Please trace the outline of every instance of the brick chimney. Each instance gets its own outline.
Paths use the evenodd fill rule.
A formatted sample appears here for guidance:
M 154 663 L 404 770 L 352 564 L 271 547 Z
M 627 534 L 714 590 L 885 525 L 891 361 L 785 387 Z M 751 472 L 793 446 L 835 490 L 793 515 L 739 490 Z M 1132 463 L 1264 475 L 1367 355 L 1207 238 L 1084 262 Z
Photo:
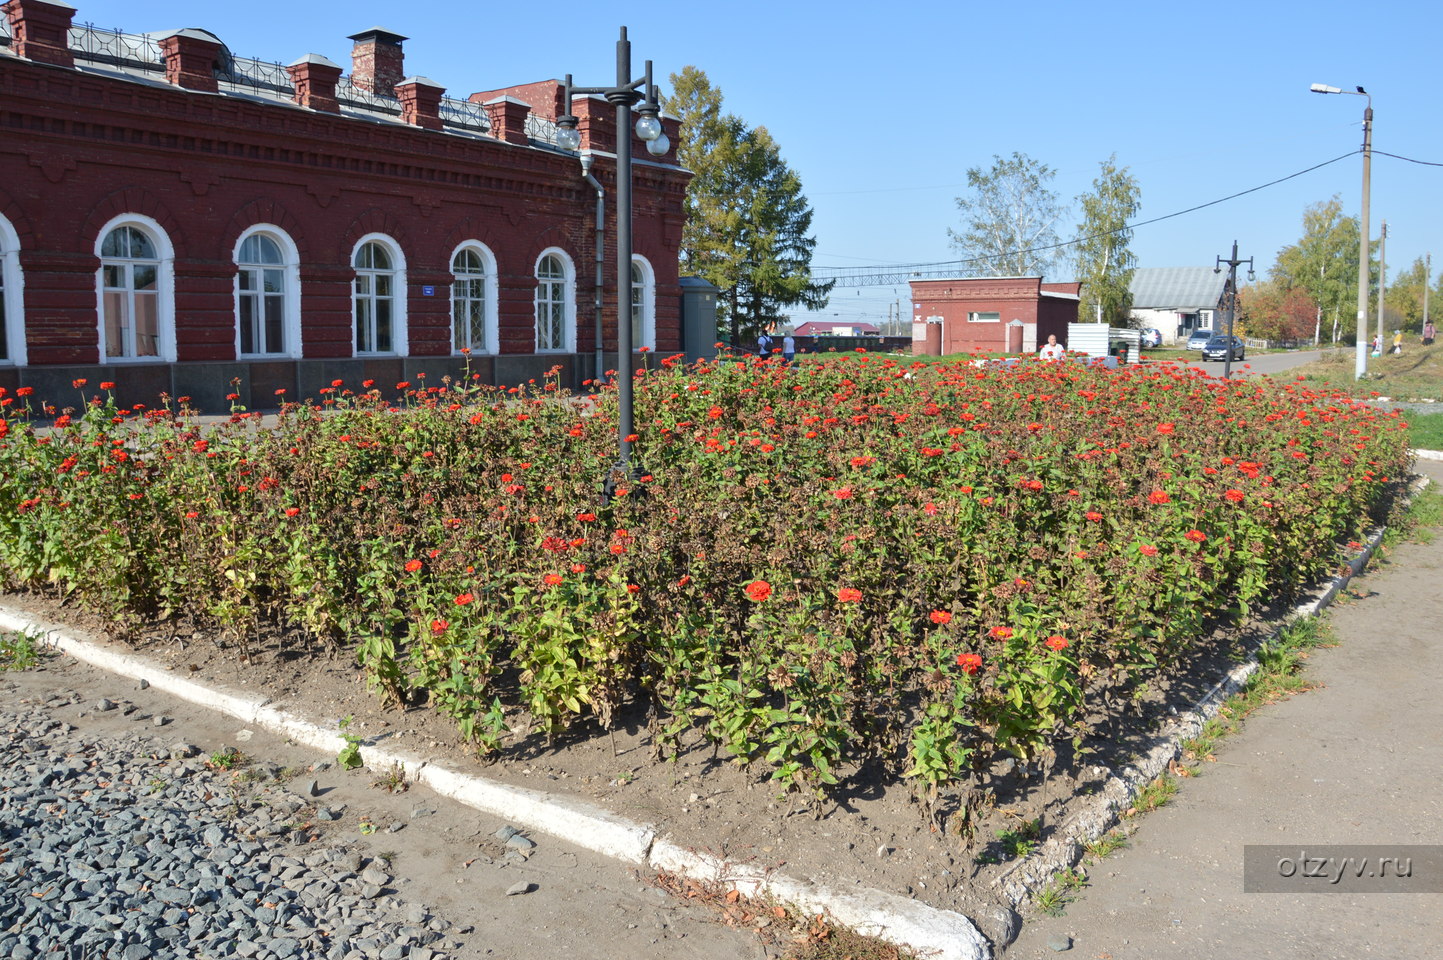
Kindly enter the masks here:
M 404 79 L 404 56 L 401 43 L 408 38 L 379 27 L 373 27 L 349 37 L 354 43 L 352 54 L 352 82 L 357 88 L 375 95 L 391 98 L 395 98 L 394 87 Z
M 68 46 L 68 34 L 76 8 L 62 2 L 45 2 L 41 0 L 12 0 L 0 6 L 8 20 L 12 39 L 11 52 L 35 62 L 68 67 L 73 65 L 73 56 Z

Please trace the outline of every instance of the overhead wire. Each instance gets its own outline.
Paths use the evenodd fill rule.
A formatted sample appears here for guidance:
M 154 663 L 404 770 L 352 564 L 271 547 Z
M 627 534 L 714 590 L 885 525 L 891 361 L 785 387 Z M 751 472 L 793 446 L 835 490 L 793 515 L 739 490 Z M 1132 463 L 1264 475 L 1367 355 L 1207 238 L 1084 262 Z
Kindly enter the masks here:
M 899 265 L 868 267 L 812 267 L 813 275 L 820 280 L 860 279 L 871 273 L 892 275 L 898 266 L 923 270 L 933 270 L 954 265 L 958 266 L 995 260 L 1001 257 L 1049 251 L 1134 230 L 1139 227 L 1146 226 L 1188 214 L 1260 191 L 1346 159 L 1363 151 L 1362 147 L 1263 184 L 1175 212 L 1125 225 L 1121 227 L 1053 244 L 1044 245 L 987 256 L 957 260 Z M 836 271 L 824 275 L 820 271 Z

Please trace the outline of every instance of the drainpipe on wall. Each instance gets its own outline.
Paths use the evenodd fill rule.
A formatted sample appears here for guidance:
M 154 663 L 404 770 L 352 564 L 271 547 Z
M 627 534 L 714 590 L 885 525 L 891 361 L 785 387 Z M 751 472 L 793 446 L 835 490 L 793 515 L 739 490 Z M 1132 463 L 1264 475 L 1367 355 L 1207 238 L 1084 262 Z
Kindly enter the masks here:
M 604 186 L 589 172 L 593 162 L 593 158 L 590 154 L 579 157 L 584 178 L 596 191 L 595 266 L 594 302 L 595 328 L 595 379 L 598 385 L 605 379 L 602 308 L 603 300 L 604 253 L 604 218 L 605 196 Z

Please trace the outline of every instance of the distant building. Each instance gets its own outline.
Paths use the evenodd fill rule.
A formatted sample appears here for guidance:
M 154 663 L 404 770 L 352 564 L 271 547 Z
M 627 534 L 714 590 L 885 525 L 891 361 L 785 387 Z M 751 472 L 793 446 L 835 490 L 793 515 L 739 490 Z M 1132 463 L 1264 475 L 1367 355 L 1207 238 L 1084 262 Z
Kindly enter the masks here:
M 914 281 L 910 282 L 913 311 L 913 352 L 920 354 L 951 354 L 978 350 L 990 352 L 1033 352 L 1053 334 L 1065 345 L 1068 324 L 1078 321 L 1080 283 L 1044 283 L 1040 277 L 983 277 Z
M 33 386 L 38 399 L 73 399 L 72 378 L 116 381 L 119 401 L 154 403 L 158 394 L 189 395 L 205 410 L 224 410 L 229 391 L 251 407 L 314 396 L 334 379 L 383 385 L 468 372 L 490 383 L 519 383 L 552 370 L 569 386 L 592 375 L 599 303 L 603 350 L 616 349 L 615 237 L 610 203 L 616 191 L 616 109 L 600 97 L 576 97 L 571 105 L 595 181 L 587 181 L 577 154 L 556 146 L 556 117 L 568 107 L 555 79 L 449 99 L 436 81 L 407 73 L 400 35 L 376 27 L 355 34 L 349 76 L 323 56 L 307 54 L 285 66 L 235 57 L 213 33 L 197 29 L 130 35 L 73 24 L 74 7 L 44 0 L 8 0 L 0 28 L 0 346 L 0 387 Z M 655 159 L 634 139 L 633 323 L 636 346 L 667 352 L 682 348 L 678 262 L 687 174 L 673 151 Z M 598 185 L 607 199 L 606 224 L 597 224 Z M 217 7 L 206 15 L 244 15 L 242 7 Z M 667 136 L 678 141 L 677 121 L 664 118 Z M 277 31 L 278 54 L 293 40 Z
M 844 337 L 867 336 L 880 336 L 880 328 L 876 325 L 864 322 L 846 321 L 809 321 L 798 326 L 793 332 L 794 336 L 809 337 L 840 336 Z
M 1136 268 L 1130 288 L 1132 299 L 1132 315 L 1139 327 L 1159 329 L 1165 343 L 1185 342 L 1196 329 L 1214 329 L 1215 321 L 1224 308 L 1228 275 L 1226 271 L 1218 273 L 1211 267 Z

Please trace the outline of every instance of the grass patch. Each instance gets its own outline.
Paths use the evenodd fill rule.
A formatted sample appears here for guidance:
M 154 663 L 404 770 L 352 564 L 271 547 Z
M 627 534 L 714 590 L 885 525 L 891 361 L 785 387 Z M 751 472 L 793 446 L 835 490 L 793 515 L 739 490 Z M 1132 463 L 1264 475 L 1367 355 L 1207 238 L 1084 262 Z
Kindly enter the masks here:
M 1425 347 L 1415 342 L 1404 346 L 1405 353 L 1398 356 L 1387 355 L 1368 359 L 1366 379 L 1360 381 L 1354 378 L 1355 353 L 1352 348 L 1325 349 L 1321 360 L 1289 370 L 1288 376 L 1301 377 L 1307 384 L 1339 390 L 1351 396 L 1362 398 L 1383 395 L 1399 400 L 1443 399 L 1443 343 Z
M 1048 885 L 1035 895 L 1034 904 L 1039 911 L 1048 916 L 1058 917 L 1064 914 L 1067 906 L 1078 898 L 1079 893 L 1088 884 L 1085 872 L 1078 868 L 1071 868 L 1059 872 Z
M 1170 774 L 1164 773 L 1146 786 L 1135 796 L 1133 805 L 1127 812 L 1126 816 L 1133 816 L 1151 812 L 1165 806 L 1177 793 L 1177 778 Z
M 1408 414 L 1410 445 L 1413 449 L 1432 450 L 1443 450 L 1443 410 L 1438 413 Z
M 16 632 L 0 637 L 0 672 L 31 669 L 39 664 L 43 654 L 43 647 L 36 637 L 28 633 Z
M 1120 830 L 1113 830 L 1096 839 L 1083 844 L 1084 855 L 1091 861 L 1096 862 L 1106 857 L 1120 849 L 1126 849 L 1130 844 L 1130 840 L 1127 834 Z

